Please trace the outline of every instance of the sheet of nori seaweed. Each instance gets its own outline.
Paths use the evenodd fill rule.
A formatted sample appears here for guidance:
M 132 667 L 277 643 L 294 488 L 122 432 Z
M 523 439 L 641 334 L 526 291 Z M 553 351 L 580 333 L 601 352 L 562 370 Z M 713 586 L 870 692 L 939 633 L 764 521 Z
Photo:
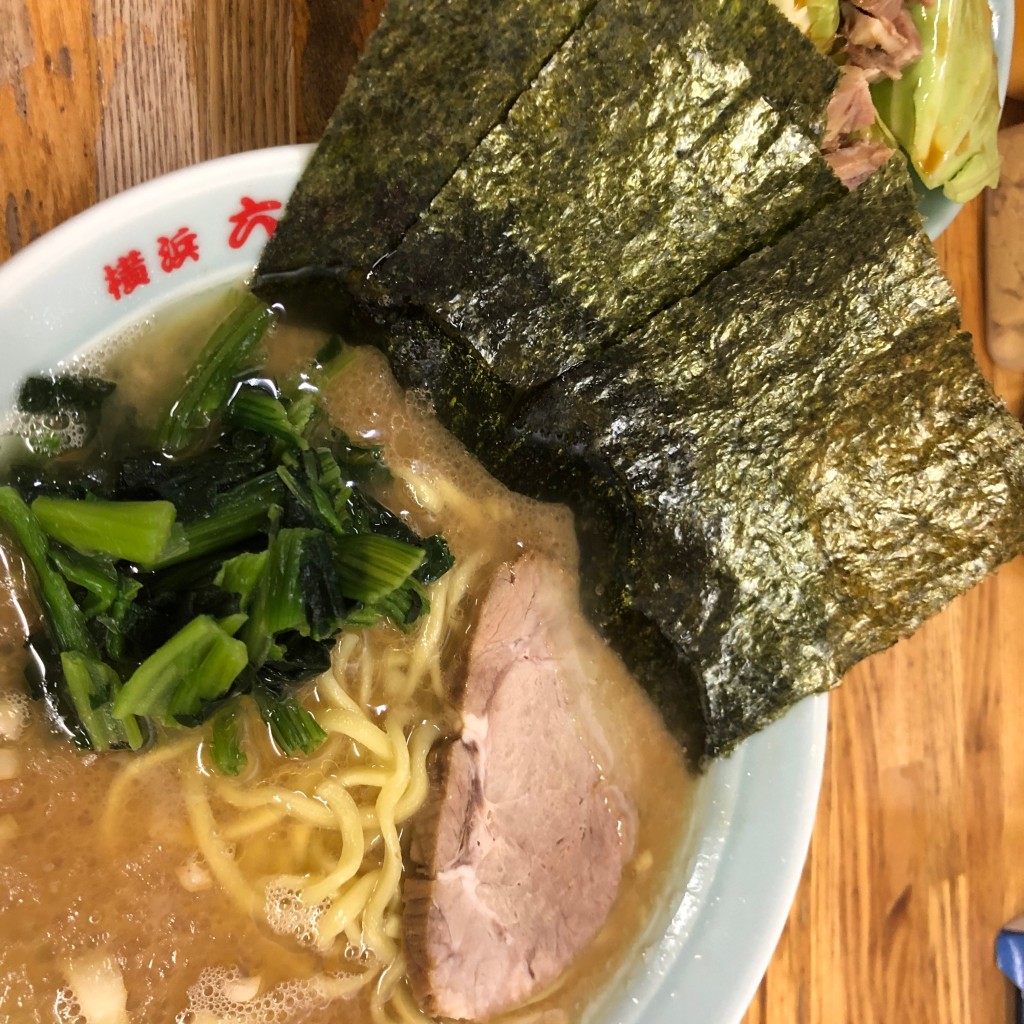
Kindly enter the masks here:
M 764 0 L 727 4 L 724 0 L 602 0 L 495 129 L 477 147 L 393 254 L 374 267 L 371 289 L 384 303 L 422 307 L 469 339 L 502 379 L 525 385 L 536 383 L 599 351 L 608 339 L 629 329 L 843 193 L 842 188 L 819 154 L 813 134 L 781 114 L 763 97 L 761 69 L 800 35 L 778 15 L 777 46 L 765 38 L 756 78 L 741 58 L 753 21 L 764 31 L 771 19 L 754 17 Z M 821 59 L 803 44 L 785 68 L 800 82 L 815 80 Z M 800 107 L 789 92 L 781 101 Z
M 921 234 L 904 174 L 893 169 L 838 203 L 836 186 L 818 187 L 814 159 L 803 157 L 820 124 L 829 71 L 761 0 L 701 0 L 672 8 L 673 30 L 717 70 L 704 94 L 679 84 L 673 49 L 643 39 L 636 20 L 669 10 L 653 0 L 601 0 L 585 31 L 574 31 L 591 4 L 556 11 L 560 28 L 550 37 L 547 10 L 494 7 L 516 20 L 515 57 L 473 49 L 509 41 L 490 14 L 441 0 L 391 0 L 392 36 L 381 34 L 337 116 L 261 267 L 273 298 L 282 281 L 327 279 L 349 285 L 400 240 L 434 196 L 434 208 L 416 234 L 422 256 L 453 258 L 453 280 L 477 288 L 483 317 L 498 317 L 498 333 L 482 344 L 466 310 L 415 297 L 445 314 L 443 324 L 407 311 L 359 310 L 362 337 L 387 351 L 399 380 L 431 395 L 440 416 L 503 481 L 538 497 L 569 498 L 578 511 L 587 591 L 583 595 L 598 624 L 649 689 L 695 756 L 722 754 L 805 694 L 832 686 L 852 663 L 912 629 L 1024 544 L 1022 431 L 998 404 L 973 362 L 954 300 Z M 676 103 L 719 108 L 703 134 L 680 129 L 684 155 L 712 147 L 726 125 L 736 138 L 731 160 L 782 145 L 775 171 L 796 166 L 820 192 L 789 218 L 702 275 L 660 293 L 658 244 L 674 253 L 681 233 L 664 230 L 657 189 L 672 183 L 673 160 L 657 162 L 657 141 L 672 146 Z M 517 347 L 504 315 L 522 298 L 560 308 L 547 327 L 564 332 L 568 355 Z M 485 87 L 485 115 L 423 139 L 437 102 L 407 81 L 432 78 L 454 99 L 456 121 L 476 100 L 465 83 L 497 69 L 499 85 Z M 662 305 L 700 286 L 619 344 L 607 347 L 657 306 L 629 305 L 650 284 Z M 571 37 L 494 131 L 558 32 Z M 627 149 L 638 100 L 648 97 L 648 131 Z M 524 395 L 522 388 L 605 348 L 599 357 Z M 632 81 L 657 68 L 668 87 L 659 97 Z M 470 265 L 450 240 L 505 261 Z M 619 91 L 604 109 L 597 65 Z M 757 85 L 729 78 L 739 54 Z M 727 40 L 728 26 L 746 17 L 748 34 Z M 599 168 L 572 160 L 589 145 Z M 589 252 L 585 243 L 610 239 L 620 247 Z M 694 179 L 709 175 L 711 162 L 689 168 Z M 470 75 L 451 75 L 466 53 Z
M 624 482 L 634 505 L 633 548 L 600 584 L 606 600 L 636 620 L 653 623 L 698 678 L 706 731 L 704 755 L 722 754 L 807 694 L 827 690 L 854 662 L 894 642 L 1024 546 L 1024 433 L 984 381 L 958 323 L 957 303 L 920 228 L 910 183 L 902 164 L 896 161 L 857 191 L 662 314 L 599 360 L 576 368 L 538 392 L 520 413 L 520 487 L 535 448 L 549 448 L 545 463 L 603 459 Z M 689 699 L 690 673 L 682 673 L 676 698 L 664 681 L 646 679 L 663 708 Z M 627 656 L 639 643 L 610 615 L 603 626 Z M 587 508 L 593 500 L 585 492 L 569 499 Z
M 553 4 L 528 0 L 389 0 L 380 26 L 373 36 L 261 259 L 254 289 L 274 301 L 284 301 L 309 278 L 318 282 L 343 281 L 349 273 L 363 271 L 392 249 L 464 158 L 491 129 L 592 6 L 595 0 L 558 0 Z
M 715 8 L 712 18 L 726 25 L 735 24 L 743 27 L 731 39 L 751 72 L 762 94 L 775 109 L 788 113 L 796 123 L 807 126 L 819 137 L 825 128 L 827 105 L 838 79 L 838 72 L 834 62 L 823 57 L 803 34 L 795 30 L 773 2 L 763 0 L 714 0 Z

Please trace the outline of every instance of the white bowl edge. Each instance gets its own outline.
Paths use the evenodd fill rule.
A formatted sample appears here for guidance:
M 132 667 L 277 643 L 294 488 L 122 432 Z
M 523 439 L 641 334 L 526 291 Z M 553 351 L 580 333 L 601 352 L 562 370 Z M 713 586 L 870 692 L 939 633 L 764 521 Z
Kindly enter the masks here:
M 654 916 L 638 952 L 597 998 L 588 1017 L 606 1024 L 734 1024 L 742 1017 L 770 960 L 796 892 L 811 835 L 821 779 L 827 727 L 827 696 L 805 699 L 781 719 L 741 745 L 732 756 L 714 763 L 698 784 L 690 833 L 677 858 L 677 877 Z M 247 153 L 208 162 L 144 184 L 103 202 L 40 238 L 0 268 L 0 322 L 4 327 L 0 357 L 5 360 L 9 393 L 0 397 L 0 408 L 9 405 L 15 382 L 29 372 L 48 368 L 171 302 L 216 284 L 248 277 L 259 255 L 262 239 L 236 252 L 207 239 L 203 256 L 214 261 L 166 276 L 113 305 L 103 287 L 100 266 L 143 238 L 174 230 L 180 222 L 198 226 L 222 216 L 240 189 L 287 196 L 312 147 L 294 146 Z

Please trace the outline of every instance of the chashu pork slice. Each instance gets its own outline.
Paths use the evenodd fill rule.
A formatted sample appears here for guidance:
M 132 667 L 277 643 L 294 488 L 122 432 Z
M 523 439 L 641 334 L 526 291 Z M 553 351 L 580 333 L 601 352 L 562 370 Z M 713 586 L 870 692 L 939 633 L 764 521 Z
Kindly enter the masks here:
M 580 645 L 598 641 L 578 612 L 575 581 L 553 563 L 528 555 L 499 571 L 483 604 L 471 646 L 461 700 L 462 732 L 441 754 L 437 765 L 441 780 L 429 809 L 415 825 L 412 853 L 413 869 L 405 887 L 404 933 L 414 994 L 426 1011 L 451 1018 L 483 1019 L 521 1004 L 555 981 L 598 932 L 614 901 L 633 843 L 633 806 L 623 793 L 606 781 L 600 764 L 609 756 L 588 692 Z

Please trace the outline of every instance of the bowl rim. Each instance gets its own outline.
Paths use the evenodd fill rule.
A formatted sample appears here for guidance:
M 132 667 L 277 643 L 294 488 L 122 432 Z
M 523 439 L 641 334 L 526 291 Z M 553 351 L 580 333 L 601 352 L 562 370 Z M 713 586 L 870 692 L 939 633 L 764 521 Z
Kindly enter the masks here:
M 689 831 L 671 868 L 673 879 L 629 961 L 609 981 L 584 1015 L 588 1020 L 626 1024 L 675 1024 L 683 1007 L 703 1024 L 733 1024 L 742 1017 L 772 956 L 798 886 L 811 835 L 822 774 L 829 700 L 823 695 L 803 701 L 782 718 L 741 745 L 731 757 L 715 762 L 698 782 Z M 183 284 L 161 279 L 162 288 L 132 304 L 110 303 L 96 280 L 90 285 L 99 298 L 87 301 L 72 289 L 40 317 L 33 315 L 32 302 L 52 294 L 54 281 L 96 266 L 108 252 L 121 248 L 140 226 L 179 220 L 194 208 L 193 221 L 237 195 L 240 188 L 290 191 L 313 147 L 301 145 L 242 153 L 197 165 L 145 183 L 97 204 L 30 244 L 0 268 L 0 321 L 9 326 L 7 336 L 30 342 L 17 350 L 23 369 L 7 375 L 13 384 L 28 368 L 43 369 L 188 294 L 249 275 L 258 256 L 258 246 L 239 253 L 216 252 L 212 269 L 193 274 Z M 10 364 L 16 352 L 8 345 L 0 349 L 0 362 Z M 83 306 L 72 315 L 60 315 L 65 304 Z

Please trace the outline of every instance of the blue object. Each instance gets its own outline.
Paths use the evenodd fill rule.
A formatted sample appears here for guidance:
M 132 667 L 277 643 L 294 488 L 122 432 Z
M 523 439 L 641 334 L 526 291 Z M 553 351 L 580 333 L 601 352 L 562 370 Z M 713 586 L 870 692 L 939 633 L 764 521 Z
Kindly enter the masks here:
M 995 949 L 997 965 L 1016 987 L 1016 1012 L 1015 1019 L 1018 1024 L 1024 1024 L 1024 960 L 1024 917 L 1020 917 L 1008 923 L 999 933 L 996 940 Z

